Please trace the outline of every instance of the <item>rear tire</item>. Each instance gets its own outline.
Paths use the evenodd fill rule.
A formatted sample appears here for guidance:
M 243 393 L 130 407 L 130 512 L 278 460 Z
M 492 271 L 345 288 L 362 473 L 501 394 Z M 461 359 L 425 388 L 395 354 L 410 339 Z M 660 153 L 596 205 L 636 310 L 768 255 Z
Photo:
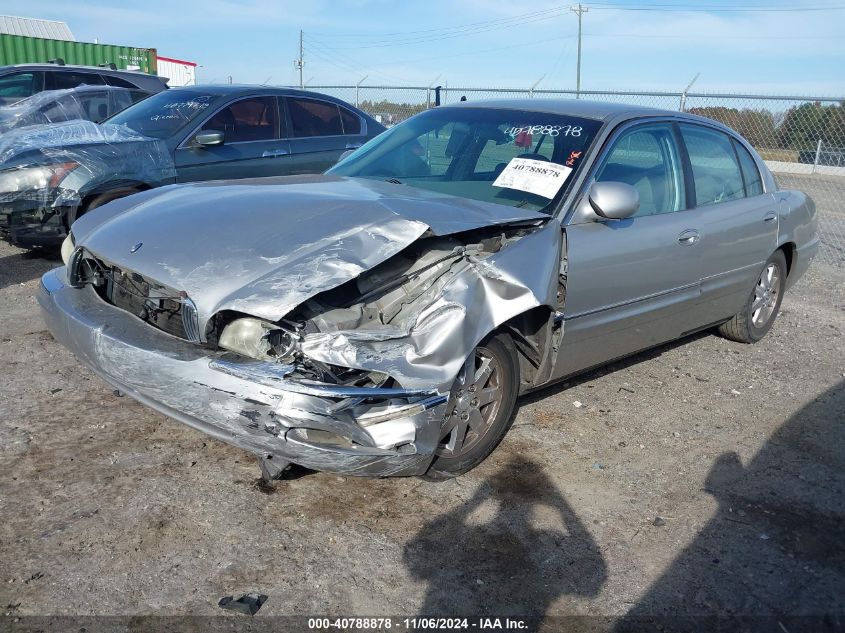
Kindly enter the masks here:
M 483 341 L 475 348 L 454 383 L 447 406 L 447 416 L 441 427 L 441 435 L 433 462 L 423 478 L 432 481 L 440 481 L 452 478 L 467 472 L 482 462 L 499 444 L 511 426 L 519 387 L 519 368 L 516 349 L 510 337 L 504 333 L 494 335 Z
M 755 343 L 762 339 L 771 328 L 779 311 L 783 296 L 787 273 L 786 261 L 783 251 L 777 250 L 766 262 L 748 299 L 740 312 L 718 328 L 719 333 L 725 338 L 742 343 Z

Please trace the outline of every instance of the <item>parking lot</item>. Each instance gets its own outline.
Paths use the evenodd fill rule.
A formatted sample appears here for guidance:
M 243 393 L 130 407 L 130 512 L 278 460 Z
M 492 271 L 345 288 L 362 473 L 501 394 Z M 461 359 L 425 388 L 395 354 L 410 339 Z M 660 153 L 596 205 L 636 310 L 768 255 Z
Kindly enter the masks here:
M 811 615 L 845 618 L 845 294 L 841 267 L 819 262 L 787 296 L 773 330 L 759 345 L 745 346 L 708 334 L 646 353 L 522 399 L 513 428 L 493 455 L 471 474 L 440 484 L 414 479 L 355 479 L 298 470 L 271 489 L 257 485 L 258 465 L 249 455 L 206 437 L 114 393 L 53 340 L 40 320 L 34 296 L 40 274 L 59 263 L 1 244 L 0 249 L 0 460 L 4 476 L 0 481 L 0 604 L 8 615 L 219 615 L 218 599 L 255 590 L 269 596 L 259 615 L 322 614 L 369 615 L 458 614 L 534 615 L 554 629 L 557 616 L 678 614 Z

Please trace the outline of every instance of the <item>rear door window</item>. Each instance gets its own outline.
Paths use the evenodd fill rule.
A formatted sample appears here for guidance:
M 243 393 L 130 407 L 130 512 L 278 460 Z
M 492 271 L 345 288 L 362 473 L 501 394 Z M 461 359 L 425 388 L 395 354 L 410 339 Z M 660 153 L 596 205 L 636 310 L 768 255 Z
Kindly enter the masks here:
M 690 159 L 695 187 L 695 196 L 696 206 L 715 204 L 745 197 L 745 192 L 742 174 L 732 140 L 724 133 L 701 126 L 682 124 L 680 129 Z
M 310 137 L 340 135 L 344 133 L 343 124 L 338 106 L 328 102 L 303 98 L 288 98 L 288 108 L 294 137 Z
M 213 115 L 202 127 L 202 131 L 222 131 L 225 136 L 225 143 L 271 140 L 278 138 L 278 116 L 275 97 L 263 96 L 261 97 L 252 97 L 239 100 L 223 108 Z

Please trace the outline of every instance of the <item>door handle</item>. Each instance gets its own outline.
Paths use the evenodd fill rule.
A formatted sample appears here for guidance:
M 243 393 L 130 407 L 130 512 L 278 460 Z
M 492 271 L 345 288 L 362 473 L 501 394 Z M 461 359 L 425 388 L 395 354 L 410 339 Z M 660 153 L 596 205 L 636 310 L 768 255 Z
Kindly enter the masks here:
M 774 221 L 777 217 L 777 214 L 773 212 L 769 212 L 763 217 L 763 221 L 767 223 Z
M 284 149 L 279 149 L 275 150 L 268 150 L 263 152 L 262 155 L 263 158 L 272 157 L 278 157 L 287 155 L 288 151 Z
M 678 243 L 685 245 L 690 245 L 696 243 L 700 239 L 700 235 L 698 231 L 694 229 L 687 229 L 682 232 L 678 237 Z

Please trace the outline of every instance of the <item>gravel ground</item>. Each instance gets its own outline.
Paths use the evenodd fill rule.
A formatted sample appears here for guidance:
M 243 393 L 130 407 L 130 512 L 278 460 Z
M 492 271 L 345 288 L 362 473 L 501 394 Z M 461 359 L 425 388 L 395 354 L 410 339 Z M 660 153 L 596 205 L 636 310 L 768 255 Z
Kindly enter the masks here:
M 845 623 L 845 293 L 842 269 L 817 264 L 786 297 L 774 329 L 761 343 L 749 347 L 706 334 L 655 350 L 522 399 L 512 431 L 489 459 L 469 475 L 437 485 L 416 479 L 354 479 L 299 470 L 270 490 L 256 486 L 257 464 L 248 454 L 208 438 L 114 393 L 80 364 L 46 332 L 33 297 L 40 273 L 57 264 L 0 243 L 0 564 L 0 605 L 9 616 L 188 614 L 245 618 L 219 609 L 219 598 L 257 590 L 269 597 L 259 614 L 409 615 L 422 613 L 548 616 L 544 627 L 551 630 L 560 615 L 827 615 L 835 627 Z

